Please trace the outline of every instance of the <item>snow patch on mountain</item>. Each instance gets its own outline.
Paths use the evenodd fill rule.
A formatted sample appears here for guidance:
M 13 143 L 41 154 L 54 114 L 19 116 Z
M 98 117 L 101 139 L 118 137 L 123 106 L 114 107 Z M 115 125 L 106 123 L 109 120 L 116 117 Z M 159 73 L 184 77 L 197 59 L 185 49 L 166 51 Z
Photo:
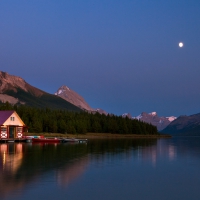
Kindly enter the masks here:
M 132 118 L 131 114 L 129 113 L 124 113 L 122 116 L 123 118 L 128 117 L 128 118 Z
M 157 127 L 158 131 L 160 131 L 164 129 L 166 127 L 173 121 L 177 118 L 173 116 L 169 117 L 159 117 L 156 112 L 149 112 L 151 113 L 142 112 L 141 114 L 135 117 L 130 117 L 132 116 L 128 113 L 124 113 L 122 116 L 122 117 L 126 117 L 126 116 L 132 119 L 135 119 L 149 123 Z
M 140 120 L 142 117 L 141 113 L 140 115 L 136 116 L 137 117 L 132 117 L 132 119 L 135 119 Z
M 152 112 L 148 114 L 151 114 L 149 115 L 155 116 L 158 114 L 156 112 Z
M 55 94 L 55 95 L 59 95 L 63 93 L 63 90 L 59 89 L 61 90 L 58 90 Z
M 175 121 L 173 120 L 177 119 L 177 117 L 171 116 L 170 117 L 166 117 L 170 122 Z

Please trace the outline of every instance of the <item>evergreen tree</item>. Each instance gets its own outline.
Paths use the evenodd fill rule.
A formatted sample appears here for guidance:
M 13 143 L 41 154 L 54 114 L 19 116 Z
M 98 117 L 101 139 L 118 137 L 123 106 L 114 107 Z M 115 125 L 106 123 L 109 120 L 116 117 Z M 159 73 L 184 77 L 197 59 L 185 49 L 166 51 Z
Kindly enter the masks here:
M 42 109 L 31 107 L 24 105 L 12 105 L 7 102 L 5 103 L 0 103 L 0 110 L 15 110 L 29 128 L 29 132 L 42 132 L 57 133 L 55 132 L 62 133 L 83 133 L 92 132 L 96 133 L 100 132 L 107 133 L 132 134 L 150 134 L 148 135 L 158 134 L 157 127 L 147 123 L 139 121 L 134 119 L 134 120 L 127 118 L 122 118 L 121 116 L 98 114 L 100 113 L 91 114 L 87 112 L 74 112 L 63 110 L 52 110 L 49 108 Z

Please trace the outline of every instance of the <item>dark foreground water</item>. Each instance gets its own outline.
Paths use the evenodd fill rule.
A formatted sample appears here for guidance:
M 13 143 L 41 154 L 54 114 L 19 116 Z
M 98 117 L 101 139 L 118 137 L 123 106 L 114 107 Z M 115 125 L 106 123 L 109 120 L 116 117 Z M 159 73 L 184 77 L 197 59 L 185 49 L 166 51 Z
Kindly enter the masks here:
M 178 137 L 169 139 L 125 139 L 91 140 L 86 144 L 69 144 L 47 145 L 21 143 L 17 144 L 0 144 L 0 199 L 10 200 L 11 199 L 18 200 L 63 199 L 76 200 L 84 199 L 99 200 L 130 200 L 144 199 L 161 200 L 176 200 L 181 199 L 196 200 L 200 200 L 200 137 Z

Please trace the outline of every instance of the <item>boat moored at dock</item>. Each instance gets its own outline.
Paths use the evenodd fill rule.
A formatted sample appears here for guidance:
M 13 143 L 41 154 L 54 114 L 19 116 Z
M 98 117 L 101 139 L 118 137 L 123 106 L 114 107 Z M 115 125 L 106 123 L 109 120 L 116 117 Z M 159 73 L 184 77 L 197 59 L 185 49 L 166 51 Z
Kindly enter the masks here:
M 62 141 L 62 143 L 86 143 L 87 141 L 87 139 L 83 139 L 69 138 L 63 138 Z
M 58 138 L 32 138 L 31 141 L 32 139 L 32 143 L 60 143 L 62 139 Z
M 87 143 L 87 139 L 83 139 L 71 138 L 66 138 L 52 137 L 36 136 L 27 136 L 26 139 L 33 143 Z
M 25 136 L 22 138 L 8 138 L 0 139 L 1 144 L 2 143 L 13 142 L 19 142 L 36 143 L 87 143 L 88 140 L 86 139 L 69 138 L 50 137 L 38 136 L 37 136 Z
M 87 139 L 83 139 L 69 138 L 32 138 L 31 141 L 32 139 L 32 143 L 40 143 L 38 142 L 43 143 L 86 143 L 87 141 Z

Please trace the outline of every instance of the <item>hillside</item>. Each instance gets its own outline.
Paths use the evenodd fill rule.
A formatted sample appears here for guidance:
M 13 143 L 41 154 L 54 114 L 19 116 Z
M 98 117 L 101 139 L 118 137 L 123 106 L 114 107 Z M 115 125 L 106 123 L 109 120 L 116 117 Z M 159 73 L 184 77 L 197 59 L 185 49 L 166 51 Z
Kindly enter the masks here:
M 56 95 L 71 103 L 71 104 L 75 105 L 80 108 L 84 110 L 91 111 L 95 110 L 93 109 L 89 106 L 89 105 L 84 99 L 84 98 L 70 88 L 64 85 L 60 87 L 55 94 Z
M 98 108 L 97 109 L 91 108 L 89 104 L 87 103 L 83 97 L 74 91 L 70 88 L 64 85 L 60 87 L 55 94 L 56 95 L 67 101 L 80 108 L 83 110 L 84 110 L 91 113 L 98 113 L 107 115 L 108 113 L 102 109 Z
M 174 119 L 175 119 L 177 118 L 173 116 L 169 117 L 158 116 L 156 112 L 146 113 L 147 112 L 142 112 L 141 114 L 135 117 L 133 117 L 129 114 L 131 113 L 126 113 L 121 116 L 123 117 L 127 117 L 132 119 L 136 119 L 141 121 L 146 122 L 153 125 L 157 127 L 158 131 L 160 131 L 167 127 Z
M 200 135 L 200 113 L 188 116 L 184 115 L 179 117 L 168 125 L 165 129 L 161 131 L 161 133 L 165 133 L 175 135 L 182 135 L 195 136 Z
M 30 85 L 26 81 L 21 78 L 16 76 L 10 75 L 8 73 L 0 71 L 0 101 L 3 103 L 7 101 L 12 104 L 23 104 L 34 107 L 43 108 L 50 107 L 48 108 L 55 109 L 61 109 L 73 111 L 81 111 L 81 109 L 67 101 L 57 96 L 50 94 Z

